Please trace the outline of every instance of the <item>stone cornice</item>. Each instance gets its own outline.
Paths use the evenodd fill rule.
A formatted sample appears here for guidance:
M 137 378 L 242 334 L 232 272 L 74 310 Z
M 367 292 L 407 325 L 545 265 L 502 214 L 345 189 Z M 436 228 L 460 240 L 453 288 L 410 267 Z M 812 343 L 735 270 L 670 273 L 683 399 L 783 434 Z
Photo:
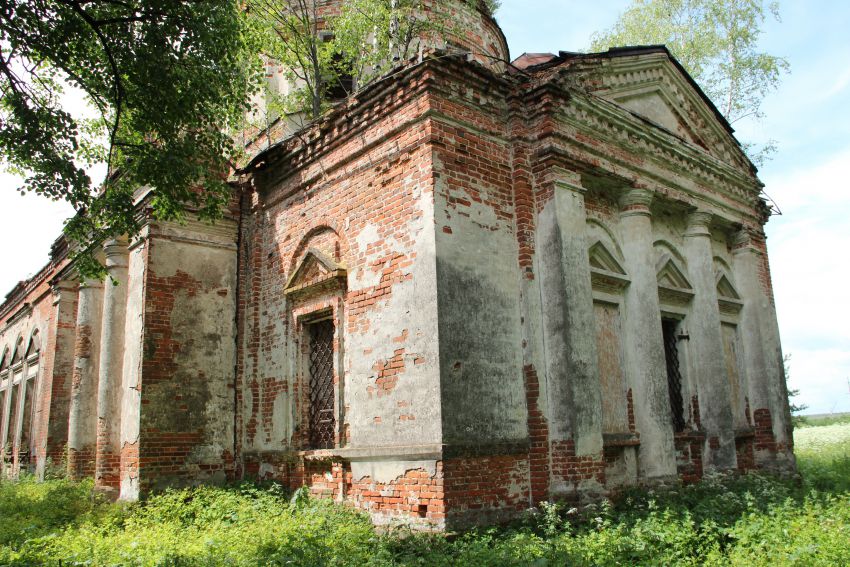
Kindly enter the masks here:
M 659 187 L 676 189 L 699 201 L 711 203 L 736 217 L 742 213 L 741 209 L 706 194 L 706 188 L 752 211 L 749 215 L 757 219 L 757 206 L 761 184 L 756 179 L 736 170 L 709 154 L 684 143 L 677 137 L 661 129 L 646 128 L 645 123 L 612 103 L 592 96 L 573 96 L 570 104 L 562 106 L 558 113 L 560 123 L 581 136 L 562 130 L 550 133 L 550 144 L 556 141 L 566 148 L 575 148 L 592 155 L 595 161 L 609 161 L 613 173 L 627 179 L 634 178 L 636 174 L 655 181 Z M 581 138 L 607 143 L 638 159 L 629 159 L 623 155 L 617 155 L 596 144 L 585 142 Z M 552 150 L 541 143 L 538 153 Z M 587 161 L 572 153 L 568 152 L 576 161 Z M 651 164 L 662 171 L 653 171 L 647 164 Z M 689 187 L 687 181 L 700 188 Z
M 664 90 L 672 97 L 678 108 L 684 109 L 685 113 L 678 113 L 688 127 L 700 136 L 712 154 L 727 162 L 743 168 L 751 169 L 752 165 L 744 153 L 739 143 L 734 137 L 728 124 L 722 124 L 715 114 L 717 110 L 704 102 L 683 74 L 677 71 L 666 54 L 660 53 L 605 59 L 603 64 L 602 79 L 602 86 L 594 88 L 601 96 L 617 99 L 618 94 L 624 94 L 645 87 L 663 86 Z
M 391 115 L 397 109 L 428 91 L 433 90 L 437 84 L 436 75 L 454 76 L 468 84 L 490 91 L 504 89 L 513 82 L 509 77 L 493 73 L 480 64 L 463 60 L 458 56 L 437 51 L 420 62 L 408 62 L 355 94 L 317 121 L 291 136 L 258 153 L 240 173 L 247 173 L 272 166 L 279 167 L 284 164 L 291 171 L 301 169 L 369 130 L 379 120 Z

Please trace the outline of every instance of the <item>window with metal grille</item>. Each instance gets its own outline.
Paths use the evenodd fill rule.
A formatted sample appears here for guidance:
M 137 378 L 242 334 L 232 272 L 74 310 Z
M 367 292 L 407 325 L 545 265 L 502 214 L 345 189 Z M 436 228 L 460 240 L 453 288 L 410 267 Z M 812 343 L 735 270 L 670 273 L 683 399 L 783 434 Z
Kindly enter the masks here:
M 333 349 L 334 327 L 332 320 L 323 320 L 308 325 L 309 345 L 309 436 L 310 448 L 321 449 L 333 448 L 335 444 L 335 414 L 333 370 Z
M 685 428 L 684 409 L 682 389 L 682 378 L 680 369 L 677 334 L 679 323 L 676 319 L 662 319 L 663 338 L 666 362 L 669 395 L 673 425 L 676 432 L 682 432 Z

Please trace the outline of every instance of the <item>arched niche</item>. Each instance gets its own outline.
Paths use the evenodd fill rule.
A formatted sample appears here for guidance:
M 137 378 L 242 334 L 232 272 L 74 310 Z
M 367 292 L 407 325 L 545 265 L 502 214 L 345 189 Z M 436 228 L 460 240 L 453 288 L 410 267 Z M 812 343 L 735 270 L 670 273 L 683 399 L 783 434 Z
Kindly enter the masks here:
M 687 274 L 687 264 L 683 255 L 669 242 L 661 240 L 655 242 L 656 272 L 659 300 L 662 306 L 671 307 L 669 306 L 680 307 L 687 305 L 693 299 L 694 293 L 692 285 Z
M 23 360 L 24 352 L 24 338 L 19 336 L 16 341 L 14 349 L 12 354 L 11 365 L 13 366 L 19 363 Z
M 739 314 L 743 307 L 741 296 L 736 287 L 730 266 L 721 258 L 715 256 L 714 261 L 716 280 L 716 289 L 718 300 L 718 307 L 722 316 L 734 318 Z

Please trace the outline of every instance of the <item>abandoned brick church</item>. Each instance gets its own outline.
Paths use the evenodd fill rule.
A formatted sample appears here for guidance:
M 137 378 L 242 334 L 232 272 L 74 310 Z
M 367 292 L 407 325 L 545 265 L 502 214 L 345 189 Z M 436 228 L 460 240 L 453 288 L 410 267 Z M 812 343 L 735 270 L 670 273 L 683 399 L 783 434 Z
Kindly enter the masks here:
M 63 466 L 75 477 L 93 476 L 99 488 L 127 500 L 164 486 L 253 478 L 272 479 L 352 504 L 382 523 L 401 521 L 438 530 L 510 518 L 546 499 L 585 501 L 629 485 L 698 479 L 707 472 L 760 469 L 789 473 L 795 469 L 781 350 L 763 228 L 771 212 L 760 196 L 762 185 L 727 122 L 664 47 L 621 48 L 601 53 L 526 54 L 510 63 L 505 37 L 491 16 L 460 2 L 437 2 L 466 31 L 449 46 L 436 45 L 351 96 L 301 133 L 253 150 L 252 162 L 233 176 L 234 204 L 217 224 L 147 221 L 140 237 L 103 243 L 103 260 L 116 284 L 77 280 L 65 240 L 56 240 L 48 266 L 10 291 L 0 310 L 0 427 L 5 474 Z M 138 214 L 147 215 L 146 195 L 141 195 Z

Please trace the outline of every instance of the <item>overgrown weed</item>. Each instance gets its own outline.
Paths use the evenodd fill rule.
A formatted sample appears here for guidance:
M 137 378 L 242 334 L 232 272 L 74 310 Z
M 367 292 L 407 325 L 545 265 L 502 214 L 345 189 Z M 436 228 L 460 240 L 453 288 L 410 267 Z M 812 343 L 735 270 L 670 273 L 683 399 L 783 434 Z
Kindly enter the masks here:
M 238 484 L 226 487 L 203 487 L 166 491 L 132 505 L 109 504 L 92 496 L 91 481 L 76 483 L 61 479 L 38 483 L 31 478 L 0 484 L 0 565 L 209 565 L 398 566 L 589 565 L 850 565 L 850 424 L 797 431 L 797 451 L 803 483 L 759 475 L 709 477 L 699 484 L 663 490 L 629 490 L 614 501 L 579 509 L 545 502 L 512 525 L 468 531 L 451 537 L 399 529 L 377 534 L 366 516 L 324 500 L 311 499 L 304 490 L 291 495 L 276 485 Z

